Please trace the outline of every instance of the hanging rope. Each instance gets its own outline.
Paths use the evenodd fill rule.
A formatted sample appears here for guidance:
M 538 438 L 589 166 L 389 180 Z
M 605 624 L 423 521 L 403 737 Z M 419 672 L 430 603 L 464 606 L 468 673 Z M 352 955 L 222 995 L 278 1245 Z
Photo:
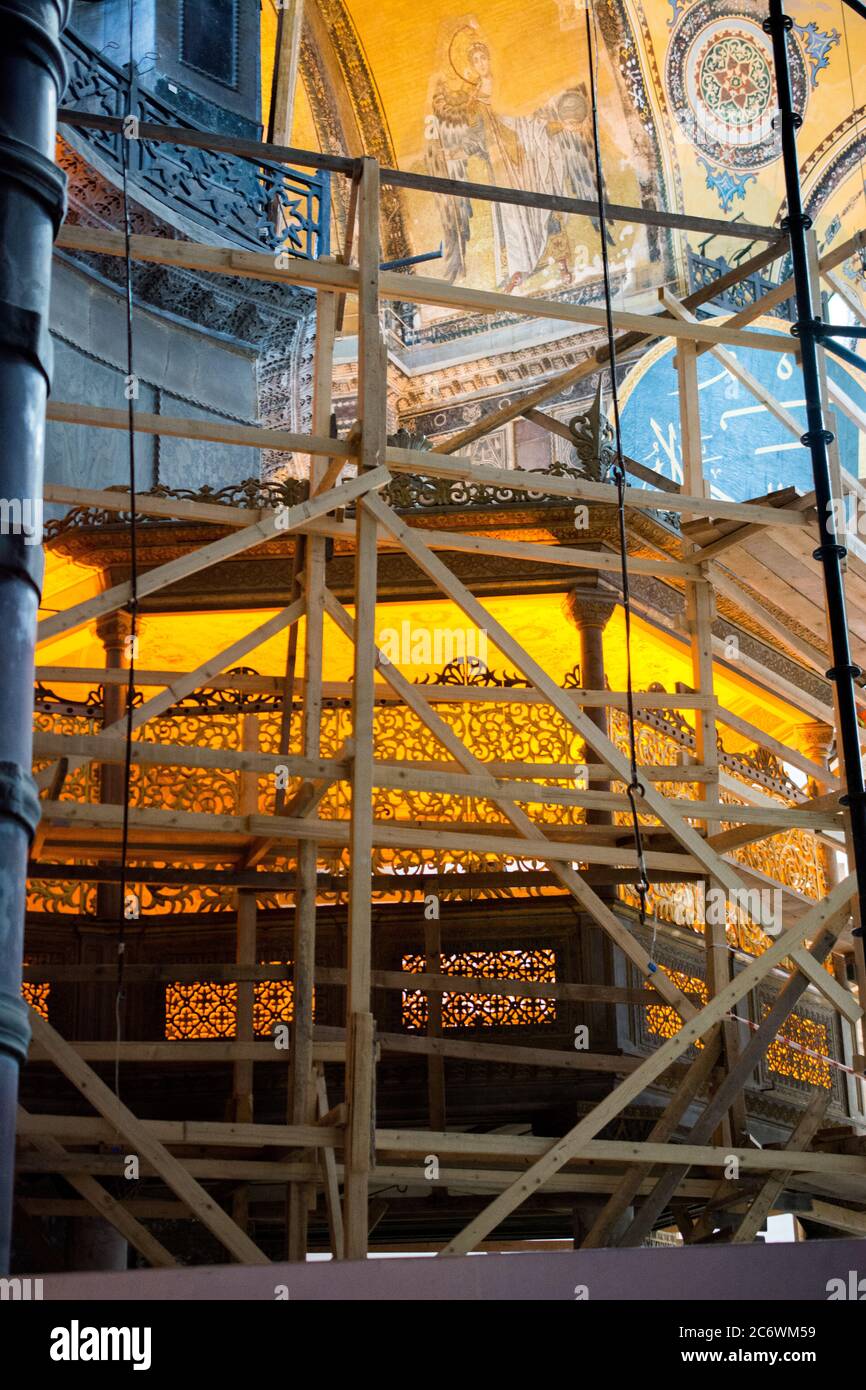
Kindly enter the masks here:
M 646 791 L 639 779 L 633 694 L 631 640 L 631 603 L 628 566 L 625 508 L 626 471 L 623 459 L 621 425 L 616 374 L 617 368 L 615 339 L 612 312 L 612 293 L 607 241 L 607 231 L 597 96 L 598 45 L 593 36 L 594 17 L 588 5 L 585 13 L 588 51 L 593 140 L 599 228 L 604 289 L 611 393 L 615 434 L 615 460 L 611 470 L 617 487 L 618 519 L 626 645 L 626 686 L 630 765 L 630 781 L 626 789 L 629 801 L 638 871 L 637 889 L 641 924 L 646 925 L 648 882 L 637 801 Z M 654 972 L 655 930 L 650 957 L 650 969 Z
M 119 1095 L 120 1048 L 123 1025 L 125 939 L 128 875 L 129 821 L 133 731 L 133 710 L 135 691 L 135 662 L 137 635 L 138 576 L 135 459 L 135 405 L 136 387 L 134 360 L 133 276 L 131 246 L 131 221 L 129 191 L 129 143 L 134 134 L 121 131 L 122 196 L 125 263 L 126 363 L 127 433 L 129 477 L 130 598 L 125 610 L 130 614 L 130 635 L 125 645 L 128 649 L 128 677 L 126 691 L 126 719 L 120 877 L 120 911 L 117 939 L 117 969 L 115 1002 L 116 1048 L 114 1073 L 115 1093 Z M 133 41 L 134 0 L 128 0 L 128 64 L 127 115 L 132 117 L 134 60 Z

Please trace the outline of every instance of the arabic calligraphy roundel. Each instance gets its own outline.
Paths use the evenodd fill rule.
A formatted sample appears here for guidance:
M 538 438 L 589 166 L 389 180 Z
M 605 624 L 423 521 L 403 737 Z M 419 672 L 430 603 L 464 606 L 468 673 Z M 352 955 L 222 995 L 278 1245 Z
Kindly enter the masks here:
M 731 169 L 746 170 L 761 167 L 779 157 L 780 149 L 773 122 L 777 107 L 771 45 L 761 26 L 764 10 L 762 0 L 727 4 L 712 0 L 699 0 L 681 14 L 673 29 L 666 59 L 666 86 L 672 111 L 685 136 L 710 159 Z M 794 104 L 801 113 L 805 110 L 808 90 L 806 67 L 799 44 L 790 38 L 788 46 Z

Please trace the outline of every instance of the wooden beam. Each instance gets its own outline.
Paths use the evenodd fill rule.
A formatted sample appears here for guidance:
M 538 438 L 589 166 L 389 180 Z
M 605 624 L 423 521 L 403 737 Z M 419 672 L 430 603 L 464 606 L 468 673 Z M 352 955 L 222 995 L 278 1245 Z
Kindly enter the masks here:
M 313 434 L 303 434 L 257 425 L 240 424 L 219 418 L 205 419 L 135 411 L 134 427 L 137 433 L 258 449 L 267 449 L 349 461 L 356 453 L 349 441 L 331 437 L 320 425 Z M 47 405 L 47 419 L 54 422 L 108 430 L 125 430 L 130 427 L 127 412 L 121 409 L 52 399 Z M 259 511 L 220 504 L 189 501 L 185 505 L 192 510 L 191 520 L 221 521 L 235 513 L 243 515 L 243 526 L 270 516 L 270 508 Z M 73 501 L 79 489 L 61 484 L 47 484 L 46 501 Z M 152 514 L 175 516 L 177 503 L 172 499 L 152 499 L 162 503 L 162 509 Z M 113 508 L 118 508 L 118 491 L 112 490 L 110 495 Z M 149 495 L 145 493 L 136 498 L 143 506 L 149 502 Z M 82 490 L 102 492 L 106 490 Z
M 140 122 L 140 139 L 227 153 L 259 162 L 264 160 L 329 170 L 352 176 L 356 162 L 347 157 L 190 129 L 144 122 Z M 377 171 L 382 184 L 490 202 L 537 208 L 593 218 L 597 216 L 596 201 L 503 186 L 477 183 L 382 167 Z M 701 232 L 749 240 L 770 241 L 774 260 L 785 250 L 778 228 L 743 222 L 693 216 L 652 208 L 607 204 L 605 211 L 609 220 L 669 227 L 676 230 Z M 90 129 L 122 131 L 122 119 L 113 116 L 80 111 L 63 107 L 58 114 L 59 122 Z M 741 265 L 737 270 L 740 278 L 749 271 Z
M 693 1003 L 663 974 L 658 976 L 645 949 L 582 878 L 564 864 L 555 864 L 548 842 L 538 844 L 538 857 L 546 860 L 557 877 L 585 909 L 591 912 L 598 923 L 645 977 L 653 976 L 653 984 L 684 1018 L 694 1013 Z M 379 669 L 389 683 L 406 701 L 447 752 L 473 775 L 484 776 L 484 766 L 466 747 L 447 723 L 431 709 L 419 687 L 410 684 L 391 664 L 380 660 Z M 491 799 L 504 813 L 512 825 L 525 836 L 538 834 L 538 827 L 522 812 L 505 801 L 498 800 L 492 782 Z M 326 595 L 326 610 L 346 635 L 353 635 L 353 625 L 342 607 L 328 591 Z M 526 853 L 529 841 L 524 839 L 516 857 Z M 566 862 L 575 862 L 579 855 Z
M 154 1235 L 120 1202 L 100 1183 L 85 1171 L 80 1172 L 68 1171 L 65 1179 L 85 1200 L 92 1212 L 110 1223 L 153 1268 L 174 1268 L 179 1263 Z M 19 1106 L 17 1132 L 26 1136 L 26 1146 L 49 1159 L 66 1161 L 71 1157 L 57 1140 L 48 1133 L 38 1135 L 28 1134 L 26 1126 L 30 1118 L 25 1110 Z M 116 1132 L 108 1137 L 116 1138 Z
M 226 249 L 172 238 L 135 234 L 130 239 L 130 251 L 134 260 L 345 292 L 359 292 L 358 272 L 335 262 L 327 263 L 287 257 L 285 265 L 278 266 L 270 254 Z M 503 312 L 540 319 L 551 319 L 588 327 L 605 327 L 607 311 L 598 307 L 458 286 L 431 278 L 384 271 L 377 277 L 380 299 L 489 313 Z M 789 339 L 768 333 L 748 332 L 711 321 L 689 326 L 671 319 L 613 309 L 614 327 L 630 329 L 645 335 L 681 338 L 688 341 L 742 345 L 775 353 L 794 352 L 797 346 Z M 56 243 L 60 248 L 119 257 L 126 254 L 125 240 L 122 233 L 67 224 L 60 231 Z
M 180 700 L 200 687 L 202 681 L 211 678 L 300 618 L 304 611 L 305 601 L 300 599 L 237 640 L 215 656 L 210 658 L 194 671 L 172 682 L 165 690 L 151 697 L 133 711 L 131 725 L 133 732 L 150 720 L 164 713 Z M 128 727 L 126 714 L 121 719 L 105 728 L 103 736 L 125 737 Z M 40 789 L 50 786 L 55 769 L 51 766 L 39 772 L 35 780 Z M 86 765 L 89 760 L 86 756 L 69 759 L 68 773 Z M 69 803 L 71 809 L 76 803 Z
M 712 1135 L 719 1119 L 729 1106 L 732 1097 L 742 1090 L 776 1038 L 792 1010 L 809 985 L 806 976 L 799 972 L 789 979 L 742 1050 L 735 1064 L 725 1075 L 690 1132 L 689 1139 L 697 1143 L 703 1143 Z M 688 1166 L 672 1165 L 659 1175 L 652 1192 L 644 1202 L 619 1244 L 624 1245 L 639 1245 L 650 1231 L 688 1171 Z M 818 965 L 823 962 L 850 917 L 850 904 L 856 890 L 852 875 L 848 880 L 851 895 L 847 903 L 825 916 L 822 929 L 810 952 Z M 812 917 L 817 909 L 813 909 L 808 915 Z
M 318 1156 L 322 1171 L 326 1209 L 328 1218 L 329 1239 L 332 1257 L 336 1260 L 344 1259 L 344 1231 L 336 1159 L 333 1149 L 327 1146 L 318 1148 Z M 320 1122 L 324 1121 L 329 1112 L 328 1094 L 323 1068 L 319 1065 L 316 1069 L 316 1104 Z
M 304 17 L 304 0 L 286 0 L 278 6 L 277 26 L 268 131 L 268 143 L 283 147 L 290 143 L 293 126 L 295 94 L 297 85 L 299 57 Z
M 721 1031 L 718 1026 L 705 1040 L 705 1045 L 686 1072 L 661 1116 L 655 1122 L 648 1136 L 650 1142 L 666 1142 L 673 1138 L 684 1116 L 695 1099 L 707 1086 L 721 1054 Z M 613 1192 L 604 1207 L 599 1211 L 588 1233 L 581 1242 L 581 1249 L 603 1248 L 609 1243 L 613 1232 L 649 1179 L 652 1170 L 650 1165 L 630 1167 Z
M 189 1208 L 235 1259 L 244 1264 L 268 1264 L 267 1257 L 170 1153 L 165 1146 L 150 1135 L 145 1127 L 62 1037 L 31 1008 L 29 1012 L 34 1040 L 82 1095 L 131 1145 L 139 1157 L 150 1163 L 162 1179 Z
M 313 1066 L 314 987 L 317 919 L 317 847 L 315 841 L 305 841 L 299 846 L 297 862 L 298 889 L 296 893 L 293 932 L 294 986 L 288 1117 L 292 1123 L 304 1123 L 316 1113 L 318 1081 Z M 303 587 L 307 605 L 304 660 L 304 691 L 301 740 L 303 757 L 315 761 L 321 754 L 325 539 L 309 535 L 305 545 Z M 320 292 L 317 303 L 316 344 L 313 377 L 313 429 L 323 435 L 330 429 L 337 304 L 335 294 Z M 287 1259 L 303 1262 L 307 1253 L 309 1200 L 315 1193 L 291 1183 L 287 1194 L 288 1216 Z M 318 494 L 327 466 L 321 458 L 310 456 L 310 495 Z M 284 722 L 281 729 L 281 755 L 288 752 L 290 727 L 284 694 Z M 335 1218 L 328 1205 L 332 1234 L 335 1220 L 339 1220 L 339 1245 L 342 1253 L 342 1215 Z M 330 1184 L 334 1175 L 330 1166 L 324 1174 Z M 259 842 L 262 855 L 271 841 L 263 840 Z M 315 807 L 312 799 L 303 814 L 310 814 Z M 321 782 L 322 794 L 329 783 Z
M 633 1074 L 618 1085 L 594 1110 L 548 1150 L 533 1166 L 482 1212 L 442 1250 L 443 1255 L 466 1253 L 494 1229 L 550 1176 L 557 1172 L 589 1139 L 594 1139 L 601 1129 L 699 1038 L 704 1037 L 725 1014 L 798 945 L 845 909 L 856 888 L 856 879 L 850 875 L 821 902 L 792 927 L 763 955 L 746 967 L 670 1039 L 661 1045 Z
M 282 535 L 291 533 L 306 522 L 349 503 L 372 488 L 384 486 L 391 478 L 386 468 L 382 467 L 345 483 L 326 493 L 298 504 L 282 512 L 274 511 L 263 519 L 142 574 L 137 581 L 137 597 L 143 598 L 204 569 Z M 128 603 L 133 595 L 131 581 L 125 581 L 69 609 L 45 619 L 37 625 L 37 642 L 41 643 L 70 631 L 96 618 L 116 611 Z
M 479 628 L 486 629 L 492 642 L 532 683 L 582 736 L 590 748 L 605 761 L 616 778 L 628 784 L 631 775 L 627 760 L 609 738 L 585 715 L 563 698 L 563 693 L 543 670 L 424 544 L 420 539 L 405 526 L 391 509 L 378 500 L 368 500 L 364 504 L 380 521 L 428 576 Z M 676 837 L 683 849 L 705 867 L 728 892 L 740 894 L 748 901 L 742 880 L 732 867 L 711 849 L 698 833 L 671 809 L 665 798 L 650 787 L 646 787 L 642 798 L 648 810 L 658 817 Z
M 736 1244 L 754 1241 L 792 1174 L 791 1169 L 774 1172 L 766 1178 L 758 1193 L 750 1203 L 748 1209 L 731 1236 L 731 1243 Z M 812 1097 L 785 1145 L 785 1150 L 802 1150 L 807 1148 L 822 1123 L 830 1098 L 829 1093 L 817 1091 Z
M 81 1059 L 92 1062 L 113 1062 L 117 1056 L 122 1062 L 148 1065 L 168 1063 L 181 1065 L 226 1063 L 232 1065 L 239 1060 L 250 1060 L 257 1063 L 275 1063 L 285 1066 L 287 1059 L 286 1054 L 277 1050 L 271 1040 L 244 1042 L 222 1039 L 144 1042 L 80 1041 L 68 1045 Z M 317 1041 L 314 1045 L 314 1061 L 341 1063 L 345 1061 L 345 1042 Z M 31 1061 L 53 1060 L 52 1055 L 36 1039 L 31 1046 L 29 1057 Z
M 346 1027 L 347 1043 L 346 1101 L 348 1106 L 344 1222 L 345 1255 L 349 1260 L 366 1258 L 368 1234 L 368 1186 L 371 1163 L 374 1080 L 373 1047 L 374 1022 L 371 1010 L 371 886 L 373 835 L 373 786 L 377 573 L 377 520 L 361 506 L 356 511 L 354 681 L 352 703 L 353 754 L 349 853 Z M 374 159 L 362 160 L 358 199 L 359 302 L 358 307 L 358 415 L 362 427 L 358 463 L 360 477 L 382 465 L 387 441 L 386 408 L 387 385 L 386 356 L 379 318 L 380 289 L 379 172 Z
M 534 390 L 517 396 L 507 404 L 496 409 L 435 447 L 436 452 L 451 454 L 493 430 L 532 410 L 595 373 L 609 362 L 608 348 L 604 345 L 578 364 L 554 376 Z M 694 309 L 711 300 L 749 275 L 778 259 L 784 252 L 783 242 L 779 242 L 745 261 L 708 285 L 703 286 L 687 295 L 682 302 L 688 309 Z M 636 347 L 645 347 L 663 333 L 661 329 L 653 335 L 632 332 L 620 335 L 615 342 L 617 357 L 621 361 L 625 353 Z

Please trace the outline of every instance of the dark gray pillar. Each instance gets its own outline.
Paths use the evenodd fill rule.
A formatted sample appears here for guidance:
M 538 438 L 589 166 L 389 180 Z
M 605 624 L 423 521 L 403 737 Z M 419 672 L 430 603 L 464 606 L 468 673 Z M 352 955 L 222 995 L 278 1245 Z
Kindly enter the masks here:
M 0 1270 L 7 1270 L 9 1255 L 18 1073 L 27 1053 L 29 1030 L 26 1011 L 20 997 L 27 854 L 39 813 L 31 775 L 34 634 L 42 573 L 41 510 L 45 410 L 50 372 L 48 317 L 52 246 L 64 212 L 65 179 L 54 163 L 56 108 L 65 83 L 65 69 L 58 37 L 68 17 L 69 0 L 4 0 L 0 7 L 0 380 L 0 627 L 3 639 L 0 675 Z

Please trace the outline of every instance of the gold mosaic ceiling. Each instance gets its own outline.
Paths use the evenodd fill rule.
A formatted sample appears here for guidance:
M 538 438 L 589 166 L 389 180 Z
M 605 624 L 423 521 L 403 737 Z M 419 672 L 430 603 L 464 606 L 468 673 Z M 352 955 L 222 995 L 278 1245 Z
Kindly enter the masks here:
M 585 22 L 582 0 L 476 0 L 469 10 L 438 0 L 412 6 L 388 0 L 306 0 L 293 144 L 351 154 L 370 153 L 390 166 L 593 197 Z M 779 217 L 783 175 L 772 125 L 775 91 L 767 39 L 761 30 L 766 0 L 598 0 L 594 7 L 605 178 L 612 201 L 767 224 Z M 598 234 L 587 219 L 550 217 L 530 210 L 469 206 L 430 195 L 397 191 L 390 197 L 385 238 L 389 255 L 430 250 L 443 244 L 444 257 L 432 270 L 455 280 L 547 293 L 597 278 Z M 856 107 L 866 73 L 866 25 L 836 0 L 789 0 L 788 10 L 795 22 L 790 52 L 795 97 L 806 118 L 800 141 L 804 187 L 822 242 L 849 235 L 863 224 L 863 110 Z M 610 254 L 625 291 L 651 284 L 681 275 L 684 248 L 676 239 L 656 238 L 640 227 L 616 224 Z M 263 7 L 263 110 L 268 109 L 276 29 L 275 0 L 265 0 Z M 744 246 L 718 238 L 707 253 L 714 256 Z M 861 267 L 848 266 L 851 282 L 862 289 Z M 337 238 L 344 209 L 336 189 Z

